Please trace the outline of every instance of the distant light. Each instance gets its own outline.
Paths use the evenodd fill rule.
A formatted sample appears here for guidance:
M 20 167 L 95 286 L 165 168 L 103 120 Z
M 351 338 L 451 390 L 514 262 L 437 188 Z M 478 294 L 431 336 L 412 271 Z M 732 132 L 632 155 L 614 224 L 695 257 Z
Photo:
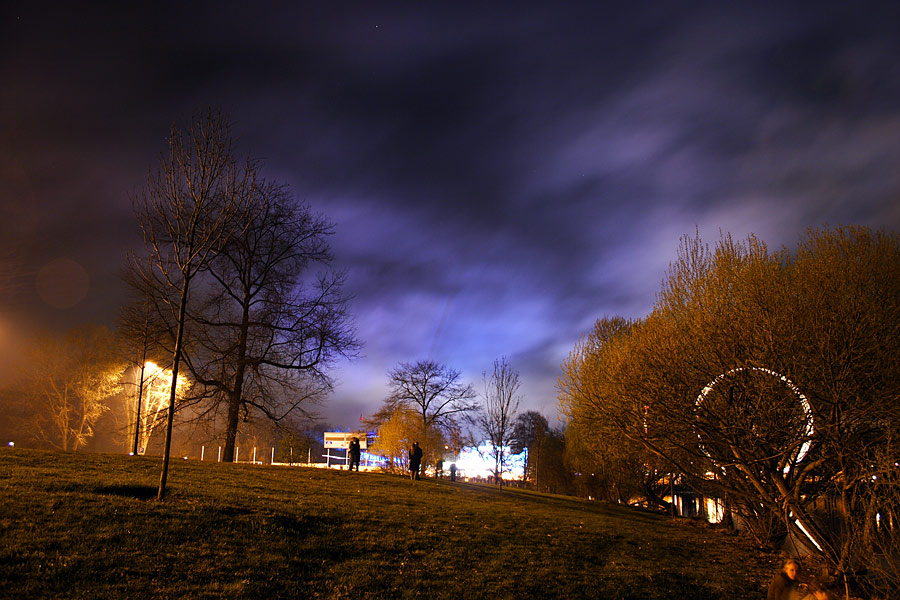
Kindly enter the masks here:
M 469 477 L 481 477 L 486 478 L 493 475 L 494 461 L 489 455 L 492 448 L 486 442 L 476 448 L 472 447 L 463 448 L 455 461 L 457 468 L 458 477 L 462 478 Z M 509 448 L 505 448 L 505 454 L 509 461 L 502 475 L 504 480 L 517 479 L 521 477 L 524 467 L 524 456 L 511 454 Z
M 188 457 L 186 456 L 183 457 L 184 460 L 188 460 Z
M 134 453 L 133 452 L 129 452 L 128 455 L 130 456 L 134 456 Z
M 8 444 L 9 447 L 14 447 L 14 442 L 10 441 Z

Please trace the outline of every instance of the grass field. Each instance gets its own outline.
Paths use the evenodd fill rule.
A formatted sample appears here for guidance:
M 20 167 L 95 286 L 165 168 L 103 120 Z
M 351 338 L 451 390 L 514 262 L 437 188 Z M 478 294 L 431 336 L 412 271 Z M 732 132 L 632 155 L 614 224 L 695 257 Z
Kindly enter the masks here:
M 762 598 L 777 559 L 753 548 L 740 536 L 627 508 L 528 492 L 437 480 L 412 481 L 395 475 L 178 460 L 170 467 L 168 499 L 155 501 L 161 458 L 71 454 L 0 448 L 0 597 L 5 598 L 475 598 L 600 598 L 621 599 Z

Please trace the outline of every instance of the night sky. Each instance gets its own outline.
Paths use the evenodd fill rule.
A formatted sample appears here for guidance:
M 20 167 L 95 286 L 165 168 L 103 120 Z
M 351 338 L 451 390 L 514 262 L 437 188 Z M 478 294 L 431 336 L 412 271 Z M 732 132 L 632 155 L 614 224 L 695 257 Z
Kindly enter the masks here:
M 400 362 L 432 358 L 459 369 L 477 388 L 494 359 L 505 355 L 523 376 L 524 409 L 539 409 L 555 423 L 558 367 L 579 336 L 603 315 L 647 315 L 682 236 L 696 232 L 712 243 L 725 231 L 741 239 L 754 232 L 772 247 L 794 246 L 809 226 L 857 224 L 897 231 L 900 221 L 900 2 L 788 2 L 387 3 L 120 3 L 104 10 L 67 2 L 7 2 L 0 14 L 0 376 L 7 375 L 17 342 L 40 327 L 58 332 L 87 321 L 112 325 L 126 292 L 118 277 L 127 250 L 142 246 L 130 199 L 157 161 L 171 125 L 210 105 L 230 114 L 240 149 L 266 161 L 265 175 L 290 185 L 295 195 L 335 222 L 335 266 L 346 271 L 363 356 L 334 370 L 339 385 L 321 412 L 334 427 L 353 427 L 386 396 L 388 370 Z

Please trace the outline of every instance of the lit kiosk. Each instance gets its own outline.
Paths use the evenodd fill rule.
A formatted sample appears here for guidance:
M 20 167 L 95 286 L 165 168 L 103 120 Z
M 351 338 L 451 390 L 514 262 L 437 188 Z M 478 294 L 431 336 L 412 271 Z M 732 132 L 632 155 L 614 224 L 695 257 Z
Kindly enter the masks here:
M 342 460 L 345 467 L 349 464 L 349 454 L 348 450 L 350 442 L 354 437 L 359 439 L 361 452 L 367 449 L 367 434 L 364 432 L 324 432 L 324 444 L 326 463 L 329 468 L 331 459 Z M 343 449 L 343 455 L 331 455 L 331 449 Z

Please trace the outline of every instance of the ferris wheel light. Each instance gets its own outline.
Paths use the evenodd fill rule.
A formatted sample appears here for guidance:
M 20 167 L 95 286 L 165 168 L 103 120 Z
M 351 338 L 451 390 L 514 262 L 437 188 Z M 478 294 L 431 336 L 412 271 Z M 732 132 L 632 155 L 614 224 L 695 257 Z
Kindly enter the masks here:
M 695 406 L 699 406 L 712 391 L 716 385 L 732 375 L 745 371 L 751 371 L 760 372 L 775 377 L 781 381 L 798 397 L 805 416 L 805 426 L 801 435 L 807 438 L 813 435 L 814 431 L 813 415 L 807 398 L 793 382 L 785 376 L 773 370 L 762 367 L 737 367 L 717 376 L 702 389 L 695 402 Z M 795 462 L 801 462 L 808 452 L 812 442 L 807 439 L 800 447 Z M 790 470 L 790 464 L 784 466 L 784 473 L 787 474 Z M 710 458 L 708 454 L 701 444 L 701 450 Z

